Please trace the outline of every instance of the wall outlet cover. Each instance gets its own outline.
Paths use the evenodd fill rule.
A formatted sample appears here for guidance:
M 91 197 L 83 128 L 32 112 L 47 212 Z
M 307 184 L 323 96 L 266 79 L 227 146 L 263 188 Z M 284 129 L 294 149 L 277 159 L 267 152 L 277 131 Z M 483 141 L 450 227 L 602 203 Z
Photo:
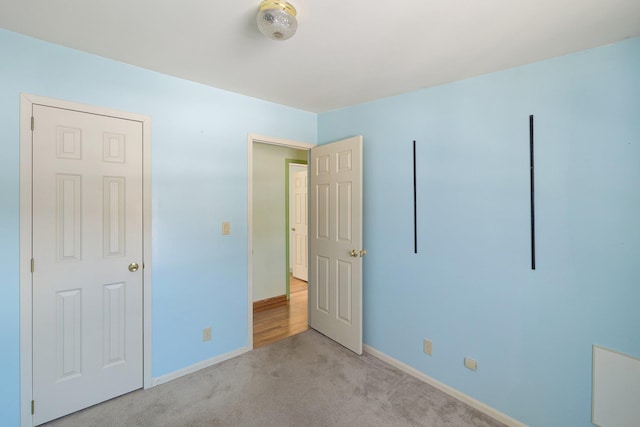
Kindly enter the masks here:
M 211 340 L 212 338 L 212 329 L 211 327 L 207 327 L 203 329 L 202 334 L 202 338 L 203 342 L 206 342 Z
M 477 370 L 477 362 L 474 360 L 470 358 L 466 357 L 464 360 L 464 366 L 469 369 L 475 371 Z
M 423 342 L 423 352 L 426 354 L 431 356 L 432 354 L 432 343 L 430 340 L 426 339 L 424 339 Z

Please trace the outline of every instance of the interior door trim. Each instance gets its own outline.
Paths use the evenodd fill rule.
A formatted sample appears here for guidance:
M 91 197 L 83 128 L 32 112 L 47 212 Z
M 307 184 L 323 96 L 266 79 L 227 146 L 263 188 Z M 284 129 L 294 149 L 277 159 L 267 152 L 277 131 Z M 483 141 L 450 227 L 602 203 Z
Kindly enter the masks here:
M 114 110 L 106 108 L 49 98 L 25 93 L 21 93 L 20 100 L 20 252 L 19 259 L 20 273 L 19 277 L 20 303 L 20 426 L 25 427 L 32 426 L 31 403 L 33 397 L 32 354 L 32 279 L 31 275 L 32 237 L 32 145 L 31 115 L 34 104 L 83 112 L 141 122 L 143 131 L 142 140 L 143 148 L 143 310 L 143 385 L 145 389 L 152 386 L 151 353 L 151 233 L 151 117 L 144 115 Z

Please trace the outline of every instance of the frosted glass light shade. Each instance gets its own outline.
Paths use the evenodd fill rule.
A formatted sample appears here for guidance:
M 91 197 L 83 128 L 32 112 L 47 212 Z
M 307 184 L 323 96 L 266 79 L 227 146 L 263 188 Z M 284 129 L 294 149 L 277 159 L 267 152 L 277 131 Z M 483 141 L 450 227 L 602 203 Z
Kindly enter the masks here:
M 259 29 L 265 36 L 274 40 L 284 40 L 288 39 L 294 35 L 297 29 L 296 9 L 287 2 L 270 0 L 264 0 L 261 5 L 257 17 L 257 24 Z

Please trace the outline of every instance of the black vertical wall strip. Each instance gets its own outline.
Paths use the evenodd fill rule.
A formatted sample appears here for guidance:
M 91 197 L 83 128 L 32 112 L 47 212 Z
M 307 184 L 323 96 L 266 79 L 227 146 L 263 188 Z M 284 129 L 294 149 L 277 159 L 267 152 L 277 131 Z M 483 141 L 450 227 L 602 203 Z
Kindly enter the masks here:
M 530 209 L 531 231 L 531 269 L 535 271 L 536 265 L 535 236 L 535 200 L 534 193 L 535 195 L 534 178 L 534 115 L 529 115 L 530 145 Z
M 417 254 L 418 252 L 417 227 L 417 190 L 416 167 L 416 142 L 414 139 L 413 144 L 413 180 L 414 214 L 414 253 Z

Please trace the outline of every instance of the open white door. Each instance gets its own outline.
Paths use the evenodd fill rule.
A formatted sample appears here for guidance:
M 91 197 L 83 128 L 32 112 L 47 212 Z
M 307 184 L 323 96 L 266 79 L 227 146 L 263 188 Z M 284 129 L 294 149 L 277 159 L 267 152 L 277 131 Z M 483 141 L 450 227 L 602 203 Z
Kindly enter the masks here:
M 306 164 L 303 171 L 294 172 L 293 177 L 293 217 L 292 221 L 293 243 L 293 276 L 304 281 L 308 281 L 308 228 L 307 224 L 308 218 L 308 214 L 307 210 L 308 204 L 308 197 L 307 188 L 308 174 Z
M 311 327 L 358 354 L 362 354 L 362 257 L 365 253 L 362 244 L 362 135 L 311 149 L 310 180 L 311 213 L 310 217 L 309 306 L 309 318 Z

